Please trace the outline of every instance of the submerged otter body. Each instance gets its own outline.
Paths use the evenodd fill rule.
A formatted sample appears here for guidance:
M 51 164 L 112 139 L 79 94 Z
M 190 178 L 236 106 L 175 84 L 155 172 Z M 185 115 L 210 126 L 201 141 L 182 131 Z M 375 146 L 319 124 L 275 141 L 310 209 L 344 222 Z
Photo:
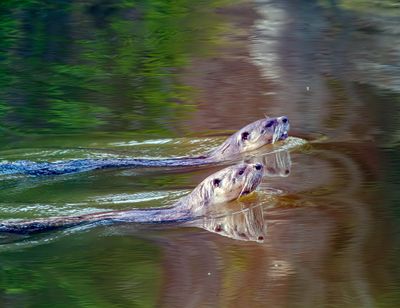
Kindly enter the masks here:
M 26 161 L 6 162 L 0 163 L 0 175 L 17 174 L 22 174 L 38 176 L 41 175 L 58 175 L 76 173 L 99 169 L 123 168 L 146 167 L 179 167 L 205 165 L 220 162 L 231 159 L 241 154 L 261 147 L 266 144 L 270 144 L 280 140 L 286 139 L 288 135 L 289 125 L 288 119 L 285 116 L 273 118 L 267 118 L 256 121 L 247 125 L 231 136 L 223 143 L 208 153 L 197 157 L 188 157 L 165 159 L 149 159 L 121 158 L 89 159 L 81 159 L 52 162 L 40 162 Z
M 204 180 L 188 195 L 180 199 L 171 207 L 167 208 L 145 209 L 137 209 L 121 211 L 113 211 L 66 217 L 53 217 L 42 219 L 15 221 L 6 221 L 0 222 L 0 232 L 20 234 L 29 234 L 82 225 L 95 224 L 103 224 L 126 223 L 132 222 L 137 223 L 171 223 L 182 222 L 194 219 L 204 214 L 212 205 L 227 202 L 254 191 L 260 183 L 263 175 L 264 170 L 263 165 L 257 163 L 253 164 L 245 163 L 240 164 L 228 167 L 208 177 Z

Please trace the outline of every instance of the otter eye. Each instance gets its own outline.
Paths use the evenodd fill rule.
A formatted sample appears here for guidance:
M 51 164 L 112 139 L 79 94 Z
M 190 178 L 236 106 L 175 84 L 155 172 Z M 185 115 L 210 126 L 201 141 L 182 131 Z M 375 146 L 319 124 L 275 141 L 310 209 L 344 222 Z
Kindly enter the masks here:
M 245 168 L 242 168 L 238 173 L 239 175 L 243 175 L 243 174 L 245 170 Z
M 219 179 L 214 179 L 212 183 L 213 183 L 213 186 L 218 187 L 220 186 L 221 180 Z
M 242 140 L 248 140 L 249 134 L 248 132 L 243 132 L 241 136 Z
M 265 126 L 266 128 L 270 128 L 274 123 L 274 122 L 275 121 L 272 120 L 268 121 L 268 122 Z

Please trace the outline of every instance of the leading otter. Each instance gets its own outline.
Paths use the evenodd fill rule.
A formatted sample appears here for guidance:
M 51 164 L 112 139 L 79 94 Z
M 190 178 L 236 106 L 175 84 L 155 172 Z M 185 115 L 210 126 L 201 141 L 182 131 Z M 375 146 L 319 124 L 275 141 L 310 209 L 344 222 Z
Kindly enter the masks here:
M 122 211 L 113 211 L 68 217 L 53 217 L 42 219 L 18 221 L 6 221 L 0 222 L 0 232 L 14 233 L 19 234 L 28 234 L 81 225 L 94 224 L 108 224 L 128 222 L 143 223 L 164 223 L 181 222 L 191 220 L 204 214 L 212 205 L 230 201 L 238 198 L 255 190 L 260 183 L 263 175 L 263 165 L 257 163 L 255 164 L 244 163 L 228 167 L 208 177 L 199 184 L 192 192 L 175 203 L 172 207 L 166 208 L 142 209 L 137 209 Z
M 288 136 L 289 122 L 286 116 L 262 119 L 249 124 L 241 129 L 230 137 L 218 147 L 203 155 L 196 157 L 186 157 L 167 159 L 145 159 L 117 158 L 95 159 L 80 159 L 64 161 L 48 162 L 38 162 L 26 161 L 6 162 L 0 163 L 0 175 L 13 174 L 40 175 L 57 175 L 75 173 L 98 169 L 131 167 L 177 167 L 203 165 L 215 163 L 233 159 L 240 154 L 259 148 L 267 144 L 273 143 L 279 140 L 285 140 Z

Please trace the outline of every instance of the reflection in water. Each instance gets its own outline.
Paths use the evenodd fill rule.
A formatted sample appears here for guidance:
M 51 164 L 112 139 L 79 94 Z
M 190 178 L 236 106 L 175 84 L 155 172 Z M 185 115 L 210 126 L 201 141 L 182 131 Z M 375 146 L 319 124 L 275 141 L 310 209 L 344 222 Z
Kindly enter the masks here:
M 253 205 L 253 206 L 247 208 L 243 208 L 238 212 L 225 214 L 221 217 L 210 217 L 204 218 L 201 224 L 201 227 L 211 232 L 237 240 L 250 241 L 263 242 L 265 237 L 266 237 L 267 227 L 266 221 L 264 220 L 262 207 Z
M 262 158 L 260 162 L 265 166 L 264 174 L 269 177 L 285 177 L 289 176 L 291 168 L 291 161 L 289 151 L 283 150 L 270 154 L 272 155 L 265 155 L 260 158 Z
M 0 59 L 0 86 L 2 90 L 0 94 L 0 133 L 6 136 L 17 134 L 59 133 L 76 133 L 98 131 L 131 131 L 153 133 L 159 135 L 171 135 L 179 118 L 188 111 L 193 109 L 193 89 L 180 82 L 177 77 L 177 70 L 185 66 L 193 56 L 204 56 L 219 39 L 224 22 L 209 8 L 205 10 L 196 1 L 166 2 L 152 1 L 66 1 L 54 2 L 18 1 L 12 0 L 3 5 L 0 14 Z M 185 31 L 180 29 L 185 24 Z
M 385 237 L 380 228 L 384 223 L 378 216 L 383 214 L 376 210 L 376 191 L 370 190 L 367 195 L 362 195 L 364 186 L 373 187 L 377 177 L 371 176 L 374 166 L 366 161 L 356 161 L 353 156 L 343 154 L 344 149 L 337 144 L 334 149 L 325 150 L 325 145 L 316 145 L 316 150 L 309 154 L 294 155 L 302 162 L 300 170 L 293 169 L 290 177 L 282 178 L 287 182 L 288 192 L 270 197 L 264 196 L 262 190 L 257 196 L 257 200 L 248 200 L 244 209 L 229 208 L 229 215 L 203 220 L 199 225 L 207 230 L 239 241 L 228 240 L 203 233 L 194 238 L 194 243 L 185 240 L 184 236 L 177 234 L 170 237 L 166 249 L 166 271 L 171 278 L 163 294 L 164 303 L 191 303 L 191 299 L 185 294 L 192 294 L 199 285 L 204 289 L 196 300 L 196 305 L 222 305 L 226 307 L 242 305 L 279 307 L 283 306 L 320 307 L 328 304 L 372 307 L 374 302 L 373 293 L 381 289 L 381 284 L 369 275 L 373 272 L 377 274 L 385 271 L 382 264 L 378 264 L 370 254 L 380 247 L 380 241 L 385 241 Z M 319 182 L 317 175 L 325 161 L 328 182 Z M 197 278 L 184 282 L 179 280 L 190 275 Z M 246 246 L 240 245 L 241 240 L 251 241 Z M 185 264 L 184 270 L 174 264 Z M 182 288 L 186 289 L 182 294 L 175 291 Z M 307 160 L 310 165 L 315 161 L 315 166 L 303 164 Z M 197 268 L 194 264 L 202 264 L 201 269 Z M 357 152 L 357 145 L 350 148 Z M 353 174 L 351 170 L 361 171 Z M 372 272 L 370 266 L 376 267 Z M 264 178 L 269 181 L 275 178 Z
M 151 266 L 142 273 L 137 267 L 126 261 L 107 279 L 115 279 L 121 283 L 128 283 L 132 279 L 137 283 L 145 283 L 150 279 L 157 291 L 146 291 L 152 293 L 157 292 L 159 305 L 179 307 L 191 305 L 234 306 L 246 304 L 252 306 L 321 306 L 335 301 L 338 305 L 370 306 L 374 301 L 371 294 L 382 289 L 375 278 L 369 276 L 373 265 L 373 275 L 385 272 L 384 266 L 363 250 L 376 251 L 385 239 L 380 212 L 376 209 L 378 197 L 374 188 L 377 176 L 373 161 L 355 159 L 359 153 L 373 153 L 371 147 L 360 145 L 337 144 L 331 147 L 326 144 L 314 144 L 314 150 L 308 153 L 292 153 L 293 161 L 300 163 L 301 168 L 293 168 L 288 177 L 265 177 L 264 182 L 281 188 L 286 187 L 283 193 L 271 196 L 262 190 L 240 201 L 215 208 L 213 212 L 192 224 L 195 228 L 163 229 L 147 228 L 143 230 L 128 225 L 99 229 L 83 233 L 81 229 L 78 242 L 85 247 L 79 250 L 68 251 L 78 234 L 70 233 L 64 238 L 59 234 L 54 238 L 37 238 L 29 245 L 16 246 L 0 256 L 2 263 L 7 265 L 10 270 L 3 273 L 6 282 L 20 265 L 17 248 L 25 247 L 25 253 L 35 260 L 35 268 L 29 267 L 39 279 L 41 286 L 53 283 L 45 270 L 48 259 L 39 254 L 43 248 L 51 257 L 58 250 L 71 262 L 78 259 L 85 264 L 85 270 L 93 275 L 100 269 L 105 270 L 100 264 L 120 263 L 121 254 L 130 256 L 136 249 L 147 256 L 149 249 L 139 248 L 133 244 L 139 236 L 150 247 L 158 247 L 162 252 L 162 258 L 156 262 L 150 257 Z M 88 300 L 95 303 L 97 295 L 103 300 L 124 294 L 124 290 L 109 286 L 101 295 L 88 293 Z M 274 174 L 280 174 L 290 166 L 292 159 L 284 152 L 276 152 L 275 165 L 280 166 Z M 97 249 L 90 243 L 100 235 L 101 243 L 108 243 L 110 253 Z M 71 292 L 90 289 L 90 282 L 81 280 L 80 284 L 71 284 Z M 53 275 L 63 275 L 62 264 L 52 261 Z M 127 265 L 133 266 L 129 274 L 121 275 Z M 321 168 L 325 169 L 326 177 L 318 178 Z M 72 282 L 74 277 L 67 274 L 64 279 Z M 277 164 L 278 161 L 287 161 L 289 166 Z M 128 289 L 138 295 L 133 286 Z M 198 231 L 198 227 L 204 228 L 207 232 Z M 84 254 L 87 249 L 94 254 Z M 364 187 L 370 187 L 367 195 Z M 79 270 L 80 266 L 70 266 Z M 138 293 L 146 297 L 148 293 Z
M 369 99 L 371 94 L 385 91 L 393 98 L 398 98 L 400 88 L 399 69 L 400 42 L 398 34 L 399 14 L 381 14 L 361 14 L 361 7 L 374 6 L 372 1 L 316 1 L 305 4 L 301 1 L 256 1 L 256 9 L 260 16 L 254 23 L 254 34 L 250 50 L 251 55 L 250 59 L 260 70 L 264 78 L 275 85 L 268 97 L 276 102 L 270 106 L 269 113 L 282 112 L 282 106 L 299 129 L 325 132 L 336 138 L 370 140 L 383 133 L 377 128 L 376 116 L 364 109 L 369 108 L 374 111 L 376 100 Z
M 72 159 L 90 152 L 78 150 L 67 152 L 65 148 L 102 148 L 130 155 L 136 142 L 189 134 L 184 143 L 177 139 L 170 143 L 147 145 L 142 156 L 173 156 L 202 153 L 214 138 L 199 138 L 235 129 L 263 115 L 287 114 L 294 129 L 307 136 L 312 132 L 325 134 L 326 139 L 292 151 L 290 176 L 265 177 L 258 193 L 222 209 L 224 215 L 211 215 L 193 228 L 136 228 L 132 225 L 94 229 L 62 236 L 55 240 L 39 239 L 30 246 L 11 244 L 9 250 L 0 252 L 0 301 L 3 306 L 64 306 L 216 307 L 398 307 L 400 302 L 399 247 L 399 155 L 400 125 L 398 4 L 396 0 L 378 1 L 367 0 L 315 1 L 261 0 L 223 8 L 222 2 L 182 1 L 177 2 L 147 1 L 87 1 L 41 2 L 43 1 L 2 1 L 0 24 L 0 131 L 1 157 L 8 159 L 36 159 L 43 155 L 50 159 Z M 0 190 L 1 216 L 23 218 L 61 213 L 68 201 L 67 212 L 157 206 L 172 203 L 214 170 L 193 168 L 178 172 L 108 172 L 30 183 L 16 179 L 4 182 Z M 147 202 L 119 203 L 139 196 L 160 196 Z M 263 231 L 265 240 L 232 240 L 241 236 L 234 228 L 254 239 Z M 215 233 L 217 223 L 229 226 L 223 237 Z M 53 133 L 57 136 L 35 138 L 35 133 Z M 105 132 L 97 135 L 86 133 L 94 131 Z M 64 133 L 77 133 L 73 136 L 60 136 Z

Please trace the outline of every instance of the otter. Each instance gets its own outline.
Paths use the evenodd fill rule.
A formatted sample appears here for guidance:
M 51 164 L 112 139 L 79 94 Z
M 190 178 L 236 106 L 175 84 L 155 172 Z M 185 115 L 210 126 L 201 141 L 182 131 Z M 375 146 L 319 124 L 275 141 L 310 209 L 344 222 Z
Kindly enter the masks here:
M 29 234 L 70 227 L 85 225 L 113 224 L 118 223 L 176 223 L 189 221 L 200 217 L 215 204 L 219 204 L 239 198 L 240 196 L 249 194 L 255 190 L 262 180 L 264 169 L 263 165 L 258 163 L 241 163 L 221 170 L 211 175 L 204 180 L 188 195 L 180 199 L 171 207 L 160 208 L 138 209 L 115 211 L 102 212 L 70 217 L 53 217 L 40 219 L 16 221 L 8 220 L 0 222 L 0 232 L 19 234 Z
M 249 124 L 238 131 L 225 140 L 221 145 L 203 155 L 195 157 L 184 157 L 165 159 L 137 159 L 133 158 L 77 159 L 64 161 L 46 162 L 20 161 L 0 163 L 0 175 L 21 174 L 34 176 L 51 175 L 59 175 L 83 172 L 98 169 L 123 168 L 146 167 L 176 167 L 195 166 L 213 164 L 233 159 L 244 153 L 287 138 L 290 125 L 287 117 L 283 116 L 272 118 L 267 117 Z
M 195 221 L 188 222 L 186 226 L 199 227 L 216 234 L 236 240 L 263 243 L 267 235 L 267 222 L 264 216 L 265 209 L 277 203 L 276 196 L 269 194 L 258 194 L 256 198 L 250 198 L 235 204 L 219 204 L 215 206 L 200 219 Z M 290 154 L 287 150 L 283 150 L 263 156 L 259 156 L 252 160 L 251 163 L 262 163 L 264 166 L 264 176 L 269 177 L 288 177 L 291 171 L 291 161 Z

